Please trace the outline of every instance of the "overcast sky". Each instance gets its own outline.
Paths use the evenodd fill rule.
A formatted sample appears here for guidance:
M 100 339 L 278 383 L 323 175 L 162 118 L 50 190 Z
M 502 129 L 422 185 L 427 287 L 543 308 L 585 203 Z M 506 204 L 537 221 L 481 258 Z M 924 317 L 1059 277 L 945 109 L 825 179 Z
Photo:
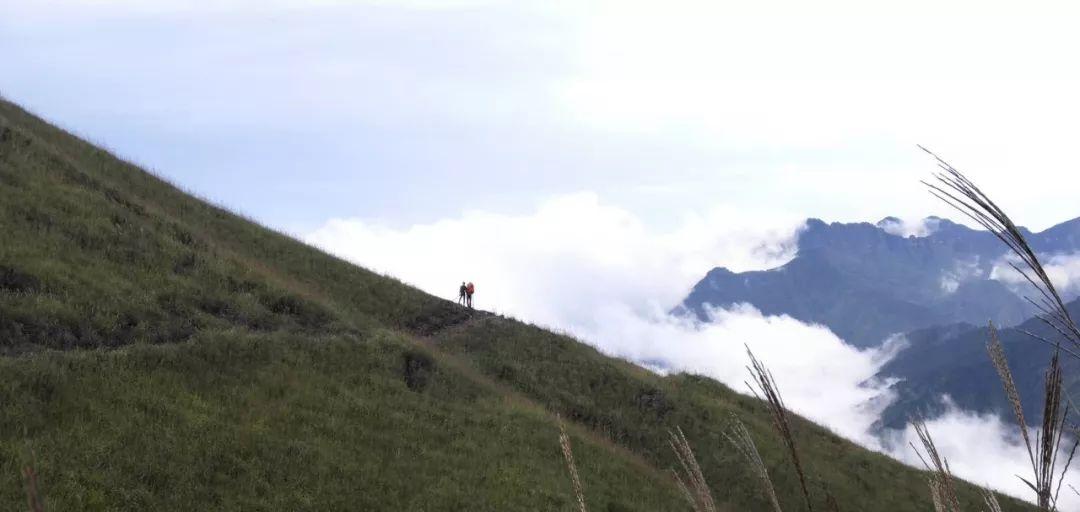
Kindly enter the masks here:
M 862 2 L 532 2 L 387 0 L 312 2 L 305 0 L 200 2 L 113 0 L 0 0 L 0 94 L 207 197 L 293 233 L 308 233 L 334 218 L 358 218 L 400 227 L 452 217 L 471 209 L 517 214 L 531 211 L 551 197 L 586 191 L 634 213 L 651 226 L 670 226 L 687 214 L 723 205 L 750 217 L 763 214 L 874 221 L 888 214 L 909 217 L 948 213 L 917 184 L 934 166 L 914 145 L 928 145 L 977 179 L 1024 223 L 1038 229 L 1080 215 L 1073 199 L 1080 156 L 1073 148 L 1080 132 L 1077 12 L 1072 7 L 1028 2 L 904 2 L 891 7 Z

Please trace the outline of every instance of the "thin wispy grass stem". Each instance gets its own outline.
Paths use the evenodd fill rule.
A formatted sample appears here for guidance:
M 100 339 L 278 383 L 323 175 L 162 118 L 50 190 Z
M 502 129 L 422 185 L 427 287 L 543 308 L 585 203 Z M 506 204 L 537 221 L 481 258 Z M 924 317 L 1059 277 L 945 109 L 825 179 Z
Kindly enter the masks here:
M 583 488 L 575 462 L 569 436 L 561 419 L 561 417 L 557 417 L 560 433 L 559 440 L 569 473 L 571 477 L 573 490 L 578 503 L 580 512 L 588 512 L 584 494 Z
M 1006 245 L 1012 254 L 1019 258 L 1022 264 L 1008 263 L 1038 292 L 1038 299 L 1026 298 L 1039 312 L 1039 318 L 1059 334 L 1070 348 L 1068 354 L 1080 358 L 1080 329 L 1074 321 L 1057 289 L 1045 270 L 1033 248 L 1029 245 L 1023 232 L 1004 211 L 970 180 L 940 157 L 923 147 L 918 147 L 933 157 L 942 171 L 934 174 L 934 182 L 923 181 L 932 194 L 988 230 Z
M 1019 477 L 1036 495 L 1036 505 L 1043 510 L 1055 510 L 1063 479 L 1074 457 L 1080 438 L 1074 432 L 1072 445 L 1060 466 L 1060 476 L 1056 476 L 1072 403 L 1065 392 L 1060 357 L 1063 353 L 1080 360 L 1080 331 L 1058 291 L 1023 232 L 1004 211 L 969 179 L 937 155 L 920 146 L 935 159 L 942 171 L 934 174 L 935 182 L 923 182 L 935 196 L 980 224 L 1004 243 L 1021 264 L 1009 263 L 1038 293 L 1038 298 L 1025 297 L 1039 312 L 1038 317 L 1062 338 L 1054 342 L 1030 332 L 1020 331 L 1054 348 L 1044 379 L 1044 396 L 1041 423 L 1032 440 L 1020 397 L 995 326 L 990 323 L 987 349 L 1013 410 L 1032 468 L 1032 479 Z
M 773 376 L 763 363 L 756 358 L 748 346 L 747 351 L 752 366 L 748 367 L 754 382 L 753 386 L 747 384 L 755 394 L 764 397 L 770 411 L 774 427 L 780 435 L 781 439 L 787 450 L 791 463 L 797 474 L 807 511 L 812 512 L 813 507 L 806 476 L 797 448 L 788 412 Z
M 723 434 L 728 441 L 744 458 L 754 474 L 759 479 L 763 491 L 770 503 L 774 512 L 782 512 L 777 494 L 765 464 L 750 433 L 744 424 L 733 414 L 729 427 Z
M 674 477 L 681 491 L 695 512 L 716 512 L 715 504 L 710 490 L 692 449 L 681 428 L 677 427 L 674 431 L 669 431 L 669 443 L 681 466 L 683 472 L 673 470 Z
M 925 452 L 925 456 L 912 442 L 911 446 L 931 475 L 928 482 L 934 506 L 936 512 L 962 512 L 956 489 L 955 482 L 947 461 L 939 452 L 927 427 L 925 421 L 921 418 L 913 418 L 912 424 Z

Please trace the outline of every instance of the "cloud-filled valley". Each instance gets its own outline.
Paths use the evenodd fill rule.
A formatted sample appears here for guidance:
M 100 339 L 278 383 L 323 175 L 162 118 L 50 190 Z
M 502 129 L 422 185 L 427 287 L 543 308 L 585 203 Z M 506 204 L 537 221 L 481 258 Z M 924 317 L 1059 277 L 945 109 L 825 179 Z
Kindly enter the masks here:
M 453 218 L 398 229 L 362 219 L 335 219 L 303 237 L 308 242 L 354 262 L 401 279 L 434 294 L 452 299 L 461 280 L 477 283 L 477 306 L 569 333 L 608 354 L 621 357 L 660 372 L 690 372 L 710 376 L 745 394 L 747 347 L 773 371 L 790 408 L 850 439 L 913 465 L 921 465 L 907 443 L 917 440 L 913 430 L 882 430 L 876 425 L 884 408 L 895 398 L 888 379 L 877 378 L 878 371 L 906 343 L 901 335 L 875 348 L 855 349 L 824 326 L 802 322 L 786 315 L 765 315 L 748 304 L 710 309 L 711 323 L 668 313 L 712 267 L 721 266 L 740 271 L 773 269 L 794 258 L 799 234 L 806 227 L 802 220 L 790 218 L 759 219 L 747 224 L 735 211 L 719 210 L 685 217 L 684 222 L 666 231 L 649 228 L 635 213 L 605 202 L 594 193 L 580 193 L 550 198 L 528 214 L 513 215 L 471 210 Z M 1011 425 L 992 415 L 980 415 L 949 406 L 943 415 L 928 419 L 928 425 L 958 475 L 1020 497 L 1028 490 L 1014 475 L 1027 473 L 1026 458 Z M 956 275 L 972 274 L 969 264 L 959 264 Z

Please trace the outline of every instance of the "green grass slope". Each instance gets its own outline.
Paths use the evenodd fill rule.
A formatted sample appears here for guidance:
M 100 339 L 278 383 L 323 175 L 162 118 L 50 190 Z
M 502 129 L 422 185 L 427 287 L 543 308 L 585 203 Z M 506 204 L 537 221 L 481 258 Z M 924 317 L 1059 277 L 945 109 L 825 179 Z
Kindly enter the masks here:
M 36 468 L 49 510 L 573 510 L 574 501 L 558 442 L 557 414 L 567 420 L 591 510 L 687 510 L 668 471 L 677 464 L 666 443 L 666 430 L 680 425 L 694 446 L 714 494 L 724 510 L 764 510 L 767 506 L 755 480 L 721 435 L 731 413 L 745 420 L 759 445 L 785 505 L 798 509 L 797 484 L 761 404 L 708 379 L 685 375 L 663 378 L 602 354 L 569 338 L 502 317 L 468 312 L 453 304 L 342 261 L 199 200 L 0 99 L 0 463 L 0 508 L 25 506 L 20 470 L 30 463 Z M 850 443 L 807 421 L 797 420 L 797 433 L 820 506 L 832 494 L 844 510 L 931 510 L 925 475 Z M 975 489 L 965 485 L 961 496 L 968 505 L 979 503 Z

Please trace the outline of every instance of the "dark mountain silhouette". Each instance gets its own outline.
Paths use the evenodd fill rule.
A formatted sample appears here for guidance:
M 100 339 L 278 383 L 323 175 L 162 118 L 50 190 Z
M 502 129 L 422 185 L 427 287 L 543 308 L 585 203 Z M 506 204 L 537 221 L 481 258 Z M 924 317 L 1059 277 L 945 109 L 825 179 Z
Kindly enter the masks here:
M 946 405 L 942 398 L 945 394 L 959 408 L 982 413 L 996 413 L 1011 419 L 1013 414 L 999 379 L 986 350 L 989 334 L 988 326 L 977 327 L 965 323 L 917 330 L 906 335 L 908 346 L 881 369 L 879 377 L 901 379 L 892 386 L 898 397 L 882 415 L 882 426 L 901 428 L 912 414 L 934 415 L 943 411 Z M 1028 335 L 1025 331 L 1054 341 L 1057 334 L 1040 319 L 1032 318 L 1013 328 L 1000 329 L 999 334 L 1029 422 L 1033 425 L 1042 419 L 1043 377 L 1053 351 L 1051 346 Z M 1074 359 L 1063 354 L 1067 390 L 1079 391 L 1080 364 Z M 1073 301 L 1066 306 L 1074 317 L 1080 318 L 1080 301 Z
M 924 220 L 931 231 L 927 236 L 900 236 L 890 232 L 898 220 L 890 217 L 876 223 L 828 223 L 810 218 L 799 235 L 795 259 L 772 270 L 735 273 L 723 268 L 712 269 L 673 312 L 680 314 L 692 314 L 707 322 L 709 306 L 722 307 L 745 302 L 770 315 L 788 315 L 805 322 L 825 325 L 851 345 L 865 347 L 878 345 L 890 335 L 933 326 L 965 322 L 978 325 L 991 320 L 1002 326 L 1014 325 L 1032 316 L 1035 310 L 1014 289 L 990 277 L 995 265 L 1002 264 L 1006 249 L 990 232 L 972 229 L 942 218 L 931 217 Z M 1035 234 L 1025 230 L 1033 247 L 1041 253 L 1071 253 L 1080 249 L 1080 219 L 1074 219 Z

